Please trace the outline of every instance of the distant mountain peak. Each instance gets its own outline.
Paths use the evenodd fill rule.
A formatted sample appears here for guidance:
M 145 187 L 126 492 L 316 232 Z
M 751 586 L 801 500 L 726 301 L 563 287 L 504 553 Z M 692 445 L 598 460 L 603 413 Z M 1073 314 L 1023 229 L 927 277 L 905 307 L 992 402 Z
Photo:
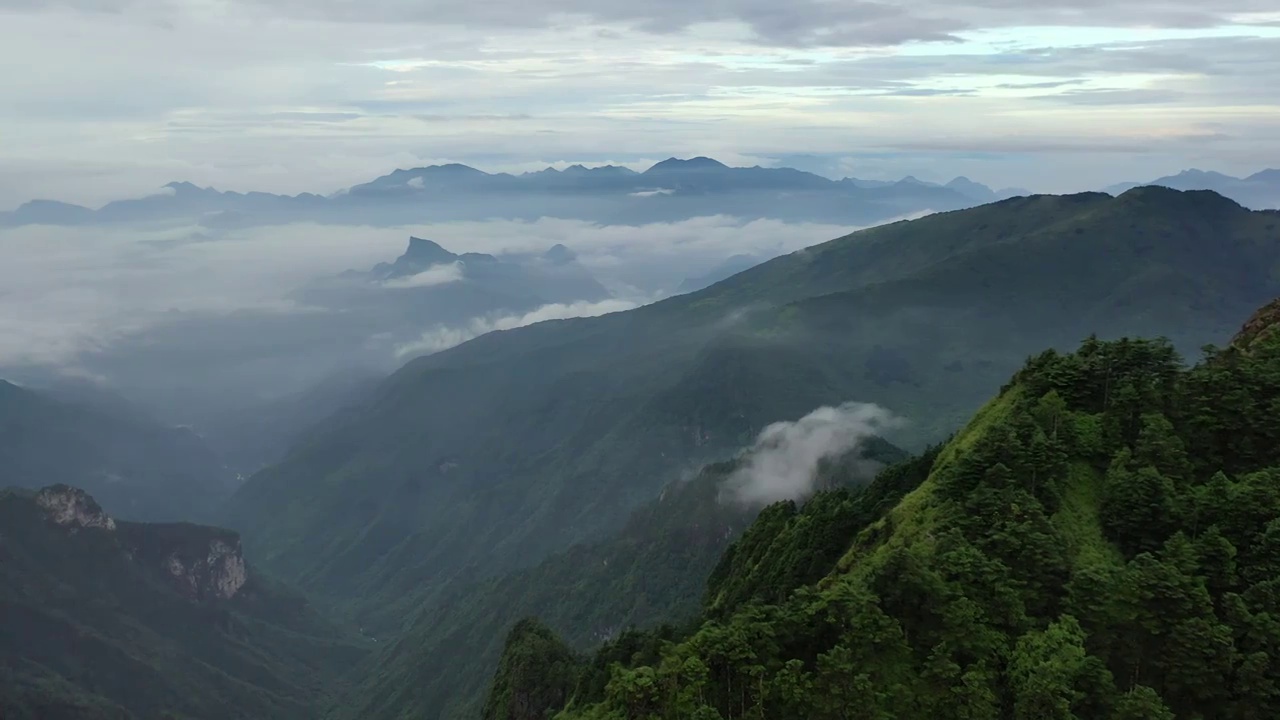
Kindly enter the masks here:
M 171 190 L 175 196 L 188 196 L 204 194 L 218 194 L 218 191 L 210 187 L 203 188 L 187 181 L 176 181 L 170 182 L 163 186 L 164 189 Z
M 435 174 L 444 174 L 467 175 L 488 174 L 471 166 L 459 163 L 446 163 L 448 164 L 433 165 L 422 168 L 416 169 L 417 172 L 427 172 Z
M 1214 171 L 1207 171 L 1196 168 L 1191 168 L 1180 171 L 1175 177 L 1190 178 L 1188 177 L 1223 179 L 1235 179 L 1222 173 Z
M 577 260 L 577 254 L 563 244 L 556 244 L 547 250 L 543 255 L 544 259 L 554 264 L 560 265 L 569 264 Z
M 690 159 L 669 158 L 658 163 L 649 168 L 645 173 L 679 171 L 703 171 L 729 169 L 727 165 L 708 157 L 698 156 Z
M 397 266 L 402 262 L 417 265 L 428 265 L 452 262 L 457 256 L 432 240 L 411 236 L 406 250 L 396 262 Z
M 1280 183 L 1280 169 L 1265 169 L 1247 177 L 1245 180 L 1249 182 L 1257 182 Z

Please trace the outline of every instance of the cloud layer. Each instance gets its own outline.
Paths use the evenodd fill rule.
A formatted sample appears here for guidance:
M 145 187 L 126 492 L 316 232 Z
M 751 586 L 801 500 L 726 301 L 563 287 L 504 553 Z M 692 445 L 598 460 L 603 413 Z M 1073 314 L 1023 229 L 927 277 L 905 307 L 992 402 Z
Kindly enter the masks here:
M 722 497 L 747 505 L 762 505 L 783 500 L 800 500 L 814 493 L 821 462 L 856 451 L 865 441 L 899 425 L 902 421 L 887 410 L 874 404 L 848 402 L 835 407 L 823 406 L 796 421 L 777 422 L 768 426 L 759 434 L 753 447 L 748 450 L 743 465 L 724 483 Z M 875 472 L 876 466 L 869 462 L 861 469 L 868 478 Z
M 593 274 L 607 282 L 616 298 L 632 303 L 648 302 L 661 287 L 674 288 L 686 273 L 699 275 L 733 254 L 746 251 L 767 258 L 849 233 L 851 227 L 759 221 L 744 224 L 731 218 L 715 217 L 644 226 L 601 226 L 570 220 L 468 222 L 394 228 L 301 224 L 227 231 L 180 227 L 118 227 L 78 228 L 31 226 L 0 231 L 0 368 L 28 364 L 72 366 L 80 354 L 111 346 L 119 338 L 180 317 L 190 319 L 246 313 L 306 313 L 308 308 L 292 298 L 293 291 L 310 281 L 352 269 L 366 269 L 402 254 L 409 235 L 432 238 L 454 252 L 539 253 L 560 242 L 570 247 Z M 488 317 L 452 330 L 459 337 L 527 321 Z M 417 284 L 456 280 L 457 267 L 443 264 L 404 280 Z M 545 319 L 591 312 L 593 308 L 546 308 Z M 603 306 L 602 313 L 622 306 Z M 527 322 L 543 317 L 532 313 Z

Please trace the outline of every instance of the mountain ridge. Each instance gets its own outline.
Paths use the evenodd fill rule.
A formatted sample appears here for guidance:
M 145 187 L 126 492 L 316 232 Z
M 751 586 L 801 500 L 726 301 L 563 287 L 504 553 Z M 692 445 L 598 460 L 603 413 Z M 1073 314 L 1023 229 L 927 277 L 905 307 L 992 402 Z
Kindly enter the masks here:
M 954 718 L 1251 718 L 1280 712 L 1272 686 L 1280 671 L 1267 649 L 1276 637 L 1272 538 L 1280 524 L 1277 427 L 1256 425 L 1280 395 L 1278 305 L 1273 302 L 1252 314 L 1225 349 L 1210 349 L 1198 365 L 1186 368 L 1166 340 L 1087 340 L 1073 353 L 1044 352 L 1031 358 L 935 457 L 924 479 L 881 517 L 864 522 L 843 538 L 844 554 L 827 575 L 815 582 L 784 585 L 781 593 L 751 593 L 728 609 L 708 603 L 700 620 L 687 627 L 624 637 L 585 657 L 575 653 L 539 620 L 525 617 L 511 630 L 482 716 L 485 720 L 594 719 L 629 716 L 841 718 L 854 706 L 872 716 Z M 767 511 L 728 552 L 707 587 L 710 599 L 760 573 L 781 572 L 804 555 L 760 556 L 735 568 L 733 553 L 751 552 L 749 537 L 770 534 Z

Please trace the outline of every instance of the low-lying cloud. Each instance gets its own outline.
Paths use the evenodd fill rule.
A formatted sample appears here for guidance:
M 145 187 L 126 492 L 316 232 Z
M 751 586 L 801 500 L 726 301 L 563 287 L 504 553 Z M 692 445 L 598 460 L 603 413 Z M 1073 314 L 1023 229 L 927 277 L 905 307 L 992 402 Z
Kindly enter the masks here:
M 123 338 L 181 316 L 195 322 L 200 316 L 301 312 L 309 309 L 290 298 L 298 288 L 318 278 L 333 277 L 347 269 L 366 270 L 401 255 L 410 235 L 432 238 L 455 253 L 541 253 L 559 242 L 573 250 L 581 264 L 625 303 L 640 304 L 676 287 L 684 277 L 700 275 L 737 252 L 769 258 L 845 234 L 855 228 L 840 225 L 759 220 L 745 223 L 733 217 L 713 216 L 678 222 L 628 226 L 549 218 L 533 221 L 456 222 L 390 227 L 305 223 L 241 229 L 219 229 L 190 226 L 103 226 L 81 227 L 28 226 L 0 229 L 0 369 L 22 365 L 75 366 L 81 354 L 98 352 Z M 512 319 L 479 319 L 451 331 L 469 337 L 484 327 L 515 326 Z M 455 271 L 446 266 L 412 278 L 412 284 L 449 280 Z M 541 319 L 587 313 L 566 306 Z
M 405 289 L 431 287 L 464 280 L 464 272 L 461 262 L 433 265 L 422 272 L 409 276 L 390 279 L 383 282 L 382 286 L 391 289 Z
M 440 326 L 426 332 L 416 341 L 399 346 L 396 350 L 397 359 L 436 353 L 456 346 L 489 332 L 514 329 L 550 320 L 597 316 L 634 309 L 640 304 L 631 300 L 609 299 L 597 302 L 556 303 L 544 305 L 526 313 L 486 318 L 476 318 L 463 327 L 450 327 Z
M 887 410 L 875 404 L 849 402 L 836 406 L 820 407 L 796 421 L 777 422 L 765 428 L 745 455 L 743 465 L 731 475 L 722 488 L 722 499 L 749 505 L 763 505 L 783 500 L 800 500 L 815 492 L 821 462 L 857 451 L 866 441 L 902 424 L 902 420 Z M 872 461 L 861 461 L 855 472 L 871 477 L 879 466 Z

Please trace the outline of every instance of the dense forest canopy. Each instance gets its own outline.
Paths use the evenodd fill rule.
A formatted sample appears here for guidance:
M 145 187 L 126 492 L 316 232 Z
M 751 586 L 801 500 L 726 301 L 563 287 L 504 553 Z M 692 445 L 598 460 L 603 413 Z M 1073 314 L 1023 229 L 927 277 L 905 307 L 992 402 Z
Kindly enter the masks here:
M 529 621 L 513 632 L 486 710 L 486 720 L 559 717 L 563 720 L 951 718 L 1069 719 L 1074 718 L 1268 718 L 1280 716 L 1280 343 L 1280 302 L 1259 311 L 1226 349 L 1206 348 L 1204 360 L 1189 369 L 1165 340 L 1087 341 L 1074 353 L 1046 352 L 1033 358 L 961 433 L 939 450 L 881 475 L 866 493 L 903 481 L 912 465 L 928 464 L 928 477 L 881 517 L 863 516 L 860 527 L 839 527 L 844 548 L 830 570 L 815 581 L 799 569 L 814 553 L 761 551 L 762 538 L 811 534 L 816 548 L 831 525 L 792 523 L 796 510 L 784 504 L 768 509 L 726 555 L 711 579 L 702 621 L 687 628 L 629 633 L 570 668 L 563 647 Z M 811 501 L 815 518 L 830 498 Z

